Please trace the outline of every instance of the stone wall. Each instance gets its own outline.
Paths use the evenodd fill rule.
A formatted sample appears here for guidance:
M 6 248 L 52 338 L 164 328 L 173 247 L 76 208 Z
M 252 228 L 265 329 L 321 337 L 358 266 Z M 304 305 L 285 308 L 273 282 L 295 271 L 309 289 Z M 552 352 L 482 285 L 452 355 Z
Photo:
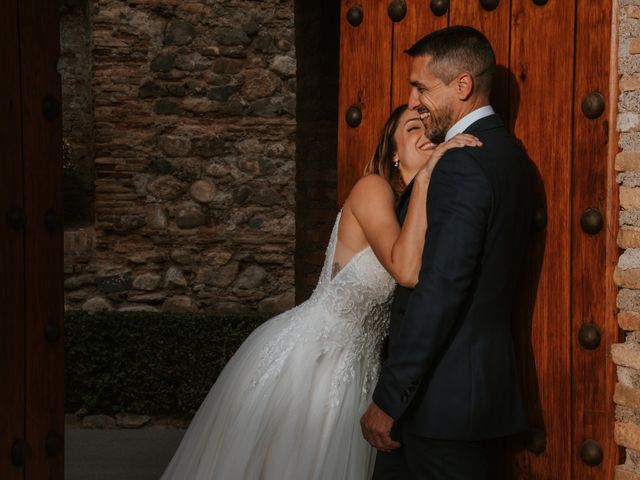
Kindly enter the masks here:
M 60 15 L 61 51 L 58 66 L 62 80 L 63 118 L 63 134 L 65 150 L 64 189 L 65 200 L 64 207 L 65 227 L 79 227 L 92 224 L 94 220 L 94 171 L 93 110 L 91 81 L 92 77 L 91 41 L 92 37 L 90 15 L 91 5 L 89 0 L 63 0 Z
M 295 111 L 296 69 L 294 39 L 293 1 L 173 0 L 93 0 L 91 6 L 91 64 L 94 113 L 95 193 L 95 236 L 93 243 L 69 240 L 66 258 L 67 307 L 91 310 L 124 310 L 207 311 L 220 313 L 277 312 L 292 306 L 294 299 L 295 179 Z M 72 252 L 71 244 L 83 245 L 92 251 Z
M 620 78 L 619 87 L 618 117 L 619 145 L 622 151 L 616 157 L 617 180 L 620 185 L 620 225 L 618 244 L 624 251 L 620 257 L 615 274 L 616 283 L 620 288 L 617 301 L 619 326 L 625 331 L 625 342 L 612 345 L 612 357 L 617 366 L 618 380 L 615 391 L 616 414 L 615 437 L 617 443 L 626 448 L 626 459 L 624 464 L 617 467 L 616 480 L 640 480 L 640 127 L 640 0 L 621 0 L 619 14 L 619 51 L 618 66 Z

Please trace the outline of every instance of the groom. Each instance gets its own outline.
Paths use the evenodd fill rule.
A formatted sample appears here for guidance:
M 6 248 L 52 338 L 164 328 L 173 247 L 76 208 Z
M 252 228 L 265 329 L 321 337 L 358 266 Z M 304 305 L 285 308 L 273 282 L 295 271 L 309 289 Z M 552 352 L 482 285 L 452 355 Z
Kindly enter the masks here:
M 489 41 L 474 28 L 457 26 L 430 33 L 406 51 L 412 58 L 410 108 L 419 113 L 431 141 L 442 142 L 461 132 L 473 134 L 483 142 L 482 147 L 450 149 L 433 170 L 427 201 L 428 226 L 419 281 L 414 289 L 397 287 L 392 310 L 388 357 L 383 366 L 370 406 L 361 419 L 363 435 L 378 451 L 374 480 L 442 479 L 481 480 L 488 478 L 490 440 L 524 430 L 527 426 L 519 391 L 510 325 L 514 299 L 532 216 L 533 171 L 523 152 L 488 103 L 496 59 Z M 405 218 L 411 183 L 398 206 L 400 222 Z

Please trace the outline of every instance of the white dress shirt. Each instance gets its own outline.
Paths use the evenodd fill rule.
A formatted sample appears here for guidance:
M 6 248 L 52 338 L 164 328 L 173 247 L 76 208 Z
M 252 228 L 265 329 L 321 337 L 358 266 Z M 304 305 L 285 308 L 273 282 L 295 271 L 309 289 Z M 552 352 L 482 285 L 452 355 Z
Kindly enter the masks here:
M 472 124 L 478 120 L 491 115 L 495 114 L 495 113 L 491 105 L 486 105 L 470 112 L 452 126 L 447 132 L 445 137 L 445 141 L 449 140 L 456 135 L 463 132 Z

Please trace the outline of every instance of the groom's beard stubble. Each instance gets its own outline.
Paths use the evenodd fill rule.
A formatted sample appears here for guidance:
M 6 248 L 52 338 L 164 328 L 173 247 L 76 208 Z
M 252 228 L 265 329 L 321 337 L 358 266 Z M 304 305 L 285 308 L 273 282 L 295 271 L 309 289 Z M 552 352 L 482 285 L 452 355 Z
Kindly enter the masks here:
M 444 143 L 447 132 L 451 126 L 453 115 L 451 107 L 445 107 L 440 115 L 435 116 L 432 112 L 429 119 L 429 124 L 425 125 L 426 135 L 429 140 L 436 144 Z

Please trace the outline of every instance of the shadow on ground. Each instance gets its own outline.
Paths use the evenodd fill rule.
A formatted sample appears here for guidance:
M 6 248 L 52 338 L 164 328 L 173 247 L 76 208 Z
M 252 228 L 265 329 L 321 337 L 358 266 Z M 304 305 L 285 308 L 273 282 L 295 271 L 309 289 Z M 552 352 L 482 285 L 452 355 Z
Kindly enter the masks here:
M 185 431 L 180 429 L 159 429 L 121 430 L 65 429 L 65 480 L 158 480 L 175 452 Z

